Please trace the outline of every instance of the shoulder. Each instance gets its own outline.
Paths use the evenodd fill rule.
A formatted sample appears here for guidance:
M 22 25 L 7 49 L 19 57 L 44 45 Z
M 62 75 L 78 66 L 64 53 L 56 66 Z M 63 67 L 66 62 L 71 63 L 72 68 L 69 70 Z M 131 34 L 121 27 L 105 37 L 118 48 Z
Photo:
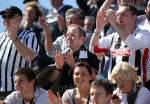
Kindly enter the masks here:
M 10 104 L 15 104 L 21 102 L 23 99 L 19 92 L 17 91 L 13 91 L 12 93 L 8 95 L 4 101 L 9 104 L 12 103 Z
M 73 91 L 76 89 L 68 89 L 70 90 L 66 90 L 63 95 L 62 98 L 63 103 L 65 101 L 71 102 L 73 97 Z
M 18 32 L 18 36 L 22 37 L 23 36 L 33 36 L 34 35 L 35 37 L 35 33 L 31 30 L 28 30 L 22 29 Z
M 144 87 L 141 87 L 141 88 L 138 94 L 140 94 L 145 95 L 145 94 L 149 96 L 150 96 L 150 93 L 148 89 Z
M 136 103 L 134 104 L 149 104 L 150 100 L 150 93 L 148 89 L 144 87 L 142 87 L 138 93 L 136 100 Z
M 70 5 L 66 5 L 63 7 L 68 8 L 72 8 L 72 6 Z
M 48 92 L 42 88 L 36 88 L 35 99 L 36 100 L 35 103 L 40 104 L 44 102 L 46 103 L 44 104 L 49 104 L 50 103 L 48 97 Z
M 36 88 L 36 94 L 41 96 L 42 95 L 47 95 L 47 90 L 46 90 L 42 88 Z

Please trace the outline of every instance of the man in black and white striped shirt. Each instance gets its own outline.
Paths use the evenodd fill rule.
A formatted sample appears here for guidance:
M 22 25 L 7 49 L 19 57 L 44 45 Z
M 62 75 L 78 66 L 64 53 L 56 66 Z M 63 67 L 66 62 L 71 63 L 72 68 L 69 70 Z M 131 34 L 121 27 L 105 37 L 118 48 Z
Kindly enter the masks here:
M 109 74 L 110 76 L 111 71 L 115 64 L 121 61 L 125 61 L 130 63 L 130 64 L 139 68 L 138 73 L 142 78 L 141 84 L 147 83 L 146 82 L 147 77 L 148 79 L 148 74 L 146 75 L 145 73 L 149 73 L 150 71 L 150 69 L 148 68 L 150 65 L 149 55 L 150 55 L 150 48 L 149 44 L 150 44 L 149 38 L 150 40 L 150 35 L 149 31 L 145 30 L 143 30 L 137 26 L 136 27 L 137 13 L 137 9 L 131 4 L 122 4 L 119 8 L 117 12 L 117 13 L 111 9 L 107 9 L 105 13 L 103 12 L 99 12 L 97 16 L 97 25 L 94 33 L 92 36 L 90 46 L 90 51 L 96 53 L 103 53 L 109 51 L 110 53 L 110 63 L 108 77 L 110 78 Z M 99 34 L 102 28 L 104 27 L 105 23 L 105 21 L 104 23 L 106 16 L 109 20 L 109 21 L 115 30 L 116 32 L 109 35 L 105 37 L 100 38 L 100 36 Z
M 2 95 L 4 96 L 8 95 L 10 92 L 15 90 L 14 83 L 13 75 L 15 70 L 21 67 L 26 67 L 30 65 L 30 61 L 32 61 L 35 57 L 36 52 L 37 48 L 37 40 L 34 32 L 33 32 L 29 30 L 24 30 L 20 28 L 20 26 L 22 19 L 22 11 L 18 8 L 14 6 L 11 6 L 0 12 L 0 15 L 2 15 L 3 21 L 4 26 L 6 31 L 0 34 L 0 79 L 1 77 L 0 84 L 0 98 Z

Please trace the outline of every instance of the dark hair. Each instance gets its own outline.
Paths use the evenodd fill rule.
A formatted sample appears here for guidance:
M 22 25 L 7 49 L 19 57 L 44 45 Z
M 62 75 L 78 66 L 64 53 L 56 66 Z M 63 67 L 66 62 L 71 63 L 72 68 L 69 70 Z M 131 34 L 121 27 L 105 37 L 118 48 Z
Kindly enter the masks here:
M 76 14 L 80 19 L 84 20 L 85 19 L 85 15 L 84 11 L 78 8 L 72 8 L 68 10 L 67 11 L 65 15 L 65 17 L 68 17 L 69 15 Z
M 70 27 L 74 27 L 78 29 L 79 33 L 79 37 L 86 37 L 86 33 L 82 27 L 76 24 L 71 24 L 68 28 L 69 30 Z
M 87 62 L 85 62 L 79 61 L 81 62 L 77 62 L 75 65 L 73 70 L 72 71 L 74 74 L 74 69 L 77 67 L 85 67 L 87 70 L 90 76 L 92 74 L 92 70 L 90 66 Z
M 106 95 L 112 94 L 113 92 L 113 87 L 111 83 L 108 79 L 96 79 L 91 83 L 91 87 L 99 87 L 100 86 L 104 88 L 106 92 Z
M 125 6 L 128 7 L 128 8 L 131 12 L 132 15 L 138 15 L 138 13 L 137 6 L 133 4 L 129 3 L 124 3 L 122 4 L 121 5 L 121 6 Z
M 19 69 L 15 71 L 14 75 L 17 75 L 15 76 L 20 75 L 24 75 L 27 79 L 29 82 L 33 80 L 35 80 L 34 87 L 36 87 L 36 75 L 33 70 L 33 69 L 25 67 L 23 68 L 19 68 Z
M 146 8 L 148 4 L 149 0 L 144 0 L 144 7 Z

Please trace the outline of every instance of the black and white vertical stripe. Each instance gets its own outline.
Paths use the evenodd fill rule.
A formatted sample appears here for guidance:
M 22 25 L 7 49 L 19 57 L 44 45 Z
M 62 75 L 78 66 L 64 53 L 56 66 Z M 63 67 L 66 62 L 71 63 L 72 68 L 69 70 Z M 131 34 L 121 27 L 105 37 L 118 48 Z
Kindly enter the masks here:
M 11 91 L 15 90 L 14 83 L 13 75 L 16 69 L 23 67 L 28 67 L 26 66 L 30 65 L 30 62 L 22 57 L 17 50 L 15 46 L 10 39 L 7 33 L 5 32 L 0 34 L 0 76 L 1 80 L 0 81 L 0 89 L 1 87 L 0 91 Z M 38 48 L 37 44 L 37 40 L 35 35 L 34 32 L 33 32 L 29 30 L 22 30 L 21 28 L 17 34 L 18 38 L 31 49 L 33 50 L 36 55 L 37 48 Z

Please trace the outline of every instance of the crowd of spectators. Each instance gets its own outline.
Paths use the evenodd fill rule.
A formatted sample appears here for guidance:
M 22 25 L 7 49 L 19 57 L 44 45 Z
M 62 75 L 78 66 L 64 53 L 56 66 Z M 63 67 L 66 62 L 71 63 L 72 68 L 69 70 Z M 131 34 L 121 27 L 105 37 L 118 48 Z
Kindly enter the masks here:
M 52 5 L 52 9 L 47 9 L 39 4 L 38 0 L 24 0 L 24 9 L 22 12 L 17 6 L 10 6 L 0 11 L 5 29 L 5 31 L 0 34 L 0 81 L 0 104 L 149 104 L 150 100 L 150 40 L 150 0 L 75 0 L 80 8 L 75 8 L 70 5 L 63 4 L 63 0 L 50 0 L 50 4 Z

